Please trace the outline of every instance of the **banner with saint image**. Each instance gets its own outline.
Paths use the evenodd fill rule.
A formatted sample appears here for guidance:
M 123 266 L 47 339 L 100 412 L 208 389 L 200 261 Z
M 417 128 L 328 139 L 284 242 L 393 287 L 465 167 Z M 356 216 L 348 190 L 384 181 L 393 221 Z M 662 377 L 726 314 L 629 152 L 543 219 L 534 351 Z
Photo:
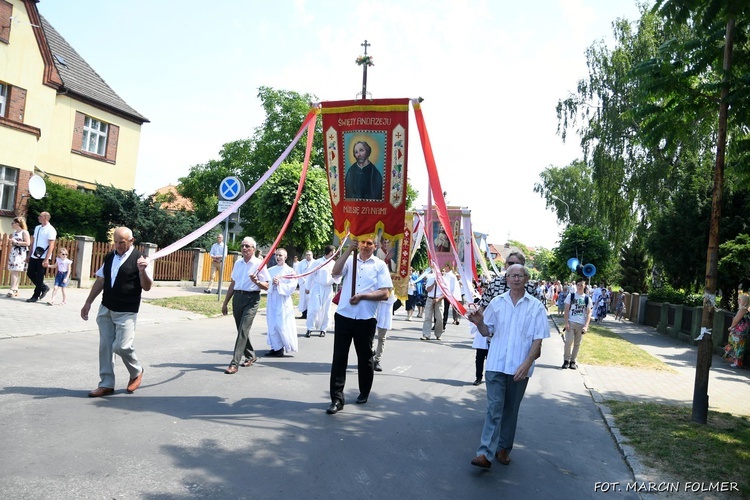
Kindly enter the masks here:
M 370 100 L 336 101 L 322 103 L 321 109 L 326 157 L 326 167 L 333 213 L 334 229 L 337 236 L 342 239 L 348 231 L 355 239 L 367 236 L 386 238 L 394 242 L 403 238 L 406 206 L 408 118 L 409 99 L 377 99 Z

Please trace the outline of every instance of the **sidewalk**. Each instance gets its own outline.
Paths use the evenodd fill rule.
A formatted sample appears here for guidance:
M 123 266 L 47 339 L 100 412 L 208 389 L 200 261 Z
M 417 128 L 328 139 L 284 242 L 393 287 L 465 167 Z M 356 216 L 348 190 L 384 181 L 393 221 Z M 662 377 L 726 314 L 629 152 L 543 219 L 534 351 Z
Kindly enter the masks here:
M 85 331 L 96 329 L 95 315 L 101 301 L 101 293 L 92 306 L 89 321 L 84 321 L 80 316 L 80 311 L 91 289 L 66 288 L 67 304 L 51 306 L 47 305 L 52 296 L 52 289 L 43 300 L 33 303 L 25 302 L 32 294 L 32 289 L 21 289 L 17 298 L 6 298 L 7 290 L 3 289 L 0 298 L 0 305 L 3 327 L 0 331 L 0 339 Z M 155 284 L 149 292 L 143 292 L 143 298 L 138 318 L 138 325 L 161 323 L 190 319 L 200 319 L 205 317 L 190 312 L 164 308 L 150 305 L 149 300 L 170 297 L 203 294 L 203 290 L 198 287 L 170 286 Z M 54 302 L 62 302 L 62 296 L 59 290 Z M 222 298 L 227 287 L 223 286 Z M 212 297 L 217 298 L 215 292 Z
M 672 371 L 658 371 L 612 366 L 581 365 L 580 370 L 584 377 L 584 381 L 595 401 L 599 402 L 610 399 L 626 401 L 644 401 L 692 406 L 698 348 L 658 333 L 654 328 L 625 321 L 617 322 L 610 316 L 600 325 L 607 328 L 660 360 L 670 367 Z M 714 354 L 709 374 L 708 394 L 709 398 L 709 410 L 746 416 L 750 416 L 750 370 L 732 368 L 719 356 Z M 585 349 L 585 341 L 581 348 Z

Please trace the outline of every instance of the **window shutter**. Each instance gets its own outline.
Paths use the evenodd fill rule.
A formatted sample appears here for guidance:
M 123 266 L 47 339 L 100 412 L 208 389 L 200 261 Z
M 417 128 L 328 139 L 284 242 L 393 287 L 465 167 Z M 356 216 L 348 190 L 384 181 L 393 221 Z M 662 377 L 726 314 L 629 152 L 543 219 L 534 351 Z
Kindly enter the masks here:
M 115 163 L 119 136 L 119 126 L 113 124 L 109 124 L 108 130 L 106 150 L 106 158 L 108 162 Z

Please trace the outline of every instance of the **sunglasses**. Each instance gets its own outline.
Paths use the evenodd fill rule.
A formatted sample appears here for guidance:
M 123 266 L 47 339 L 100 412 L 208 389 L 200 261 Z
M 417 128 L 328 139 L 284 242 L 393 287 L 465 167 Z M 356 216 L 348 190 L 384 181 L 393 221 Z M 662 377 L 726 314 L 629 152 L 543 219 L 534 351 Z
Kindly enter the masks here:
M 508 267 L 509 266 L 516 265 L 521 265 L 521 263 L 519 262 L 507 262 Z

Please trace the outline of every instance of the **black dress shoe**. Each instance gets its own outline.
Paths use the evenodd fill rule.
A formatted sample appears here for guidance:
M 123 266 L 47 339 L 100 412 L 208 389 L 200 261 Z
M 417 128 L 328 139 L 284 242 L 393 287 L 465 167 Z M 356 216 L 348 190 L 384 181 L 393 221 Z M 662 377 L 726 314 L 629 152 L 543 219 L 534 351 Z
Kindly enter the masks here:
M 356 402 L 356 404 L 363 404 L 367 403 L 369 397 L 361 394 L 357 397 Z
M 343 409 L 343 404 L 339 402 L 332 402 L 330 406 L 327 408 L 326 413 L 329 414 L 335 414 L 339 411 Z
M 28 303 L 31 303 L 39 301 L 38 300 L 38 298 L 33 296 L 25 301 Z
M 482 382 L 482 377 L 478 377 L 473 383 L 474 386 L 477 386 L 481 384 Z
M 374 367 L 374 371 L 381 372 L 382 372 L 382 368 L 379 362 L 380 361 L 375 361 Z
M 46 295 L 49 291 L 51 289 L 47 286 L 45 286 L 39 297 L 39 300 L 42 300 Z
M 309 330 L 307 330 L 305 336 L 306 338 L 310 338 L 311 336 L 311 331 Z

